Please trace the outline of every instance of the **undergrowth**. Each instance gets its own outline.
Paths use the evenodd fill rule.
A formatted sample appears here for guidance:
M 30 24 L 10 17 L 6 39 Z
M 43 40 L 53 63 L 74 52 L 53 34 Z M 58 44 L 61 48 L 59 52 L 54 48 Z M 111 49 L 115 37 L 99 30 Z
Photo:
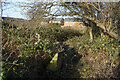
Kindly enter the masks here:
M 88 39 L 84 39 L 83 37 L 82 41 L 80 37 L 74 37 L 74 38 L 67 41 L 65 42 L 68 44 L 73 47 L 75 47 L 79 54 L 80 55 L 82 55 L 82 57 L 79 62 L 77 66 L 76 65 L 76 69 L 80 72 L 81 76 L 81 78 L 119 78 L 119 68 L 118 70 L 119 66 L 119 52 L 118 48 L 119 44 L 118 41 L 112 38 L 110 38 L 106 35 L 105 37 L 97 37 L 92 41 Z
M 72 78 L 73 77 L 75 78 L 76 76 L 80 78 L 118 78 L 119 76 L 119 53 L 118 48 L 119 44 L 118 41 L 106 35 L 105 37 L 95 37 L 93 41 L 89 40 L 89 36 L 87 32 L 84 36 L 78 31 L 69 29 L 55 28 L 48 28 L 38 27 L 35 29 L 28 28 L 22 27 L 13 27 L 10 25 L 6 23 L 7 24 L 4 23 L 2 27 L 3 28 L 2 33 L 2 38 L 3 36 L 2 43 L 2 71 L 1 75 L 3 79 L 4 80 L 9 80 L 24 79 L 28 80 L 38 78 L 49 78 L 50 76 L 53 78 L 59 78 L 68 77 Z M 65 50 L 62 65 L 62 67 L 60 71 L 53 73 L 48 73 L 46 69 L 47 66 L 54 55 L 59 52 Z

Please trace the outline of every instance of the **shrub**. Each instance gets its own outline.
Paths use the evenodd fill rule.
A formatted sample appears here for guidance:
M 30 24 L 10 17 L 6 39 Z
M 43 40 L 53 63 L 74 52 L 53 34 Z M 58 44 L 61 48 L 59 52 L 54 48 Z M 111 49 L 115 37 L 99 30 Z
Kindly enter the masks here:
M 75 48 L 78 53 L 78 54 L 82 56 L 80 59 L 79 63 L 76 66 L 77 71 L 81 74 L 80 78 L 118 78 L 119 76 L 119 52 L 118 48 L 119 44 L 118 41 L 106 35 L 104 38 L 99 37 L 95 37 L 95 39 L 93 41 L 89 40 L 89 36 L 90 35 L 86 34 L 80 37 L 78 37 L 76 36 L 66 41 L 65 43 L 69 45 L 70 47 Z
M 10 28 L 4 28 L 4 25 L 3 27 L 3 32 L 2 30 L 3 39 L 2 46 L 3 44 L 2 55 L 3 55 L 2 62 L 2 71 L 3 79 L 9 79 L 9 78 L 13 80 L 13 79 L 18 78 L 27 78 L 31 77 L 38 76 L 36 73 L 40 72 L 39 73 L 39 76 L 40 75 L 44 75 L 46 72 L 46 67 L 49 62 L 51 59 L 55 54 L 57 52 L 62 50 L 61 44 L 58 42 L 50 39 L 43 36 L 39 37 L 39 34 L 32 30 L 28 28 L 22 27 L 16 28 L 18 29 Z M 37 67 L 39 71 L 38 72 L 35 72 L 38 70 L 33 70 L 35 69 L 34 68 L 37 69 Z M 40 73 L 44 73 L 42 74 L 40 74 Z M 26 77 L 27 76 L 29 77 Z
M 55 40 L 61 42 L 65 41 L 75 36 L 81 36 L 82 34 L 78 31 L 69 29 L 67 30 L 68 29 L 56 28 L 50 28 L 52 27 L 48 28 L 46 28 L 40 27 L 36 29 L 35 32 L 32 33 L 38 33 L 41 37 L 48 38 L 52 40 Z
M 81 78 L 118 78 L 118 74 L 119 70 L 118 72 L 117 70 L 119 63 L 119 62 L 118 58 L 119 60 L 118 53 L 119 55 L 118 48 L 118 41 L 115 40 L 107 36 L 103 38 L 98 38 L 93 41 L 89 41 L 89 40 L 82 43 L 84 44 L 79 44 L 78 52 L 81 56 L 82 54 L 82 58 L 81 58 L 79 63 L 77 67 L 77 68 L 81 75 Z
M 48 26 L 55 28 L 61 27 L 62 26 L 58 23 L 49 23 Z

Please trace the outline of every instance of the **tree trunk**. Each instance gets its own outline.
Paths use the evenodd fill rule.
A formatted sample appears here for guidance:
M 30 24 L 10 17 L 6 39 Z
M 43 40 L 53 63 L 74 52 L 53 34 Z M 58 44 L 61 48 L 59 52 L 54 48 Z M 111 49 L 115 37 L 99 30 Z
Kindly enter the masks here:
M 89 29 L 90 40 L 93 40 L 92 28 L 91 26 Z
M 107 32 L 105 33 L 107 33 L 112 37 L 118 40 L 119 39 L 118 34 L 117 34 L 113 32 L 108 29 L 106 30 L 105 26 L 101 23 L 97 23 L 97 26 L 101 28 L 105 31 Z
M 107 31 L 105 26 L 102 22 L 101 24 L 98 20 L 95 20 L 95 18 L 90 18 L 90 17 L 85 15 L 79 14 L 79 16 L 83 17 L 91 21 L 92 22 L 96 23 L 96 25 L 102 29 L 108 34 L 112 37 L 118 40 L 120 39 L 118 36 L 118 34 L 114 33 L 116 32 L 110 31 L 107 27 Z M 109 26 L 111 26 L 110 24 Z

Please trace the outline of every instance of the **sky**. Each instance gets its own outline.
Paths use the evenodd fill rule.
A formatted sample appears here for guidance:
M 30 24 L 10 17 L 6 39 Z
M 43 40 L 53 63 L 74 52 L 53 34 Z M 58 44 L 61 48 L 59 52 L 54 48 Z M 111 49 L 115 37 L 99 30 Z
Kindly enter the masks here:
M 12 2 L 15 0 L 10 1 L 10 0 L 6 2 L 9 4 L 4 5 L 3 3 L 3 17 L 9 17 L 20 18 L 27 19 L 27 16 L 25 14 L 26 12 L 23 8 L 19 7 L 19 4 L 21 3 L 16 2 Z
M 35 1 L 38 1 L 38 0 L 2 0 L 2 2 L 7 2 L 11 4 L 7 4 L 7 5 L 3 6 L 3 17 L 14 17 L 14 18 L 23 18 L 23 19 L 28 19 L 28 17 L 25 14 L 27 12 L 25 10 L 23 10 L 23 8 L 19 7 L 19 5 L 20 3 L 30 3 Z M 53 1 L 53 0 L 39 0 L 39 1 Z M 111 1 L 116 1 L 116 0 L 111 0 Z M 75 0 L 75 1 L 79 1 L 79 0 Z M 57 0 L 55 0 L 56 2 Z M 69 0 L 67 0 L 68 2 Z M 55 10 L 54 8 L 53 10 Z M 58 0 L 58 1 L 60 1 Z M 108 1 L 108 0 L 107 0 Z
M 3 2 L 9 3 L 6 5 L 4 5 L 4 3 L 3 4 L 3 16 L 1 17 L 8 17 L 19 18 L 28 19 L 28 18 L 25 14 L 26 12 L 27 11 L 22 8 L 18 6 L 21 4 L 27 3 L 31 3 L 35 1 L 36 2 L 37 1 L 39 0 L 3 0 L 1 1 Z M 38 1 L 46 1 L 44 0 L 40 0 Z M 53 10 L 55 10 L 54 8 Z M 49 1 L 50 1 L 51 0 L 49 0 Z

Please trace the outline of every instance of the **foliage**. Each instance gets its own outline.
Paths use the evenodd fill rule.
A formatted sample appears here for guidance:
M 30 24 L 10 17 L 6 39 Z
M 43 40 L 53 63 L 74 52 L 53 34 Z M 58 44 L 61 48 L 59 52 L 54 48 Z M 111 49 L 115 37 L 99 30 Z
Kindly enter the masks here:
M 81 36 L 82 34 L 78 31 L 70 29 L 54 28 L 50 28 L 52 27 L 47 28 L 39 27 L 40 28 L 36 28 L 35 33 L 36 31 L 39 35 L 40 34 L 41 37 L 48 38 L 52 40 L 55 40 L 61 42 L 65 41 L 75 36 Z
M 44 67 L 40 68 L 42 71 L 42 68 L 45 69 L 44 66 L 45 66 L 49 63 L 50 59 L 54 56 L 54 54 L 62 50 L 62 48 L 59 42 L 51 40 L 48 38 L 43 37 L 39 37 L 39 34 L 35 33 L 35 32 L 28 28 L 22 27 L 16 28 L 18 29 L 12 28 L 7 27 L 5 29 L 3 25 L 3 34 L 2 32 L 3 38 L 3 43 L 2 41 L 3 47 L 2 51 L 3 59 L 2 57 L 3 65 L 2 67 L 3 71 L 3 79 L 5 75 L 7 78 L 11 77 L 11 79 L 17 78 L 26 77 L 23 75 L 29 75 L 30 71 L 30 68 L 35 64 L 42 64 L 39 66 L 43 66 Z M 46 64 L 43 64 L 44 63 Z
M 110 38 L 107 36 L 103 37 L 105 38 L 101 38 L 99 37 L 97 38 L 93 41 L 87 40 L 89 41 L 85 41 L 82 43 L 77 45 L 80 46 L 77 49 L 79 54 L 83 56 L 82 57 L 80 60 L 79 64 L 77 65 L 77 69 L 78 69 L 81 75 L 81 78 L 118 78 L 118 75 L 119 71 L 117 71 L 117 69 L 119 65 L 119 60 L 118 53 L 119 55 L 118 46 L 118 41 L 114 40 L 115 39 Z
M 2 41 L 3 48 L 2 49 L 2 72 L 1 74 L 4 80 L 6 79 L 11 80 L 9 79 L 16 80 L 17 78 L 22 79 L 26 79 L 24 80 L 39 78 L 39 77 L 44 78 L 49 78 L 51 77 L 55 79 L 56 78 L 62 78 L 66 77 L 71 78 L 71 77 L 76 78 L 115 78 L 119 77 L 118 75 L 119 69 L 117 69 L 119 65 L 119 61 L 118 54 L 119 54 L 118 49 L 118 45 L 119 45 L 118 41 L 106 35 L 103 37 L 95 37 L 94 41 L 89 40 L 89 35 L 88 33 L 83 35 L 78 31 L 69 29 L 56 28 L 50 27 L 39 27 L 35 29 L 28 28 L 22 27 L 13 27 L 10 25 L 6 23 L 6 25 L 4 22 L 2 33 L 3 38 Z M 62 64 L 62 66 L 59 71 L 54 72 L 54 73 L 47 71 L 47 67 L 50 61 L 56 53 L 63 51 L 64 49 L 64 54 Z
M 54 27 L 52 28 L 60 27 L 62 26 L 58 23 L 49 23 L 49 26 Z

